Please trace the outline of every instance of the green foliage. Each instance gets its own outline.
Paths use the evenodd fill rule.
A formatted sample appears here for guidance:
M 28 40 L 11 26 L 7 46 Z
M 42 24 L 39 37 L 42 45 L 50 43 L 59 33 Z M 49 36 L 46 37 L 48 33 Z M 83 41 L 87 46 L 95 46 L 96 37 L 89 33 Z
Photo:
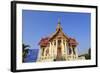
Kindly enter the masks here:
M 91 49 L 89 47 L 88 54 L 90 60 L 91 58 Z
M 24 60 L 26 57 L 28 53 L 28 50 L 30 50 L 25 48 L 30 47 L 31 46 L 23 44 L 22 45 L 22 60 L 24 63 Z
M 84 55 L 86 59 L 90 59 L 89 54 L 84 54 Z
M 86 60 L 91 59 L 91 48 L 89 48 L 88 51 L 88 53 L 83 54 L 78 57 L 85 56 L 85 58 Z

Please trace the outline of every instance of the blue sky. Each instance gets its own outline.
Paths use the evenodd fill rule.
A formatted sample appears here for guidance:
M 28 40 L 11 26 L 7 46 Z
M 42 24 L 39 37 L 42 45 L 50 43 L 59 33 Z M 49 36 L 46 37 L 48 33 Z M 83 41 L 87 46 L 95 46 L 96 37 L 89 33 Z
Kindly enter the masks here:
M 23 37 L 23 43 L 27 44 L 31 46 L 31 49 L 39 49 L 39 45 L 38 44 L 41 38 L 44 37 L 49 36 L 56 31 L 57 23 L 59 18 L 60 18 L 62 29 L 63 27 L 63 32 L 70 37 L 75 38 L 79 44 L 77 48 L 78 48 L 79 53 L 83 53 L 84 52 L 89 48 L 90 48 L 90 31 L 91 33 L 90 29 L 92 28 L 90 28 L 91 22 L 90 24 L 91 20 L 90 21 L 91 17 L 91 14 L 89 13 L 84 13 L 68 12 L 55 12 L 41 11 L 27 10 L 23 10 L 22 13 L 22 19 L 23 29 L 22 27 L 23 34 L 22 39 Z

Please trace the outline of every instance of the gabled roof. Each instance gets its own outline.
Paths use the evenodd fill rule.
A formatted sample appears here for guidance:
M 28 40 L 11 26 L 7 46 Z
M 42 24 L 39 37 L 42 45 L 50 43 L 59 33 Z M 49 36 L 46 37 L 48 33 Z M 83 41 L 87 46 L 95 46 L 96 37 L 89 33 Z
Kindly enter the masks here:
M 43 38 L 40 40 L 39 45 L 45 47 L 49 44 L 49 41 L 53 39 L 58 33 L 61 33 L 67 40 L 70 46 L 71 45 L 78 45 L 77 41 L 73 38 L 71 38 L 65 35 L 63 31 L 62 32 L 62 28 L 60 24 L 61 24 L 59 20 L 58 23 L 58 24 L 56 28 L 56 32 L 54 32 L 51 36 Z
M 44 37 L 46 38 L 42 38 L 39 43 L 40 46 L 45 47 L 46 47 L 49 43 L 50 38 L 48 37 Z M 69 45 L 77 46 L 78 44 L 78 42 L 73 38 L 68 38 L 68 41 Z
M 67 37 L 62 30 L 61 24 L 60 20 L 58 20 L 58 24 L 56 28 L 56 32 L 51 35 L 49 40 L 50 40 L 54 37 L 60 32 L 61 32 L 66 39 L 68 39 L 68 35 Z
M 39 43 L 40 46 L 46 47 L 49 43 L 49 37 L 45 37 L 47 38 L 42 38 Z
M 49 40 L 52 40 L 60 31 L 66 39 L 68 39 L 68 35 L 67 37 L 63 32 L 64 31 L 58 30 L 50 36 Z
M 78 45 L 78 42 L 73 38 L 69 38 L 68 43 L 71 45 L 76 45 L 74 46 Z

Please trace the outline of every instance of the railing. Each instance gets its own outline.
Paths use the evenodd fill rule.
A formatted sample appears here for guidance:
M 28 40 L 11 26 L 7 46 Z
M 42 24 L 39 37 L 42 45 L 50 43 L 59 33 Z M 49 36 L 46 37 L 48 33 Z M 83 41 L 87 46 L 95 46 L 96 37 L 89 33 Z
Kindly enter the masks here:
M 40 58 L 41 60 L 46 59 L 50 59 L 54 57 L 49 56 L 41 56 Z
M 62 56 L 67 60 L 75 60 L 79 58 L 75 55 L 64 55 L 66 56 Z
M 62 62 L 64 59 L 64 61 L 66 60 L 70 61 L 68 60 L 78 60 L 85 59 L 85 57 L 78 57 L 75 55 L 65 55 L 61 57 Z M 42 56 L 41 55 L 40 60 L 53 60 L 57 58 L 53 56 L 52 56 Z

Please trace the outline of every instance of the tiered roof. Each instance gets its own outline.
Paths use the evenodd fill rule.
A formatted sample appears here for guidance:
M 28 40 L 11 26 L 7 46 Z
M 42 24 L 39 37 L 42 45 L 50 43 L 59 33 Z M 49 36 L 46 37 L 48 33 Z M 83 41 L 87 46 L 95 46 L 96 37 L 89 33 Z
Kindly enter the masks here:
M 74 46 L 78 45 L 77 41 L 73 38 L 71 38 L 67 36 L 63 33 L 62 28 L 60 24 L 61 24 L 59 20 L 58 22 L 58 26 L 56 27 L 56 31 L 57 32 L 53 33 L 54 34 L 49 37 L 42 38 L 39 43 L 40 46 L 46 47 L 49 43 L 52 38 L 56 36 L 57 33 L 59 33 L 59 31 L 62 32 L 62 33 L 68 40 L 69 45 L 74 45 Z
M 39 45 L 45 47 L 49 44 L 49 39 L 51 38 L 47 37 L 46 38 L 42 38 L 39 43 Z M 77 46 L 78 45 L 77 41 L 73 38 L 69 38 L 68 41 L 69 45 Z

